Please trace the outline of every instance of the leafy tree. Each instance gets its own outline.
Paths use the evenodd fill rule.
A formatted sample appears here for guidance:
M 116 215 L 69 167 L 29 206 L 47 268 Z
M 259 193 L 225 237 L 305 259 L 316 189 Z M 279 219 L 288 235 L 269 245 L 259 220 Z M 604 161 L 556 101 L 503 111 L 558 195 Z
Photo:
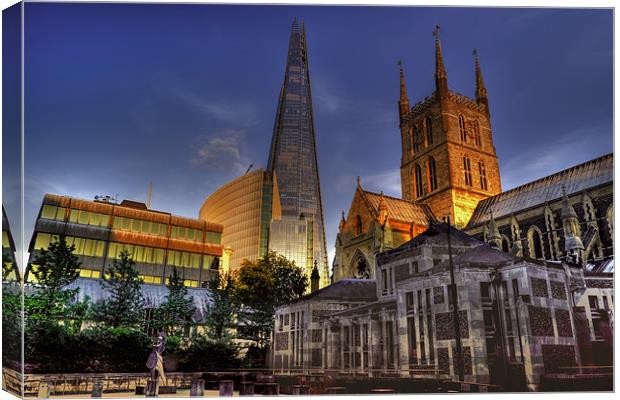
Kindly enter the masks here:
M 238 308 L 237 303 L 235 285 L 235 277 L 230 273 L 225 274 L 219 274 L 209 281 L 208 287 L 210 292 L 210 301 L 207 307 L 205 319 L 205 323 L 208 329 L 208 337 L 217 341 L 229 341 L 232 337 L 230 329 L 234 324 L 237 317 L 237 312 Z
M 35 278 L 38 285 L 35 294 L 30 295 L 28 300 L 25 299 L 26 316 L 37 319 L 55 317 L 66 317 L 68 308 L 80 289 L 65 289 L 66 286 L 74 282 L 79 277 L 79 269 L 81 264 L 78 259 L 73 253 L 75 249 L 74 245 L 69 246 L 62 237 L 57 241 L 51 243 L 47 250 L 41 250 L 31 265 L 30 272 Z
M 264 257 L 252 262 L 245 260 L 238 271 L 238 297 L 243 306 L 240 313 L 241 324 L 245 326 L 244 331 L 248 333 L 243 338 L 255 341 L 259 347 L 265 349 L 270 337 L 273 326 L 273 319 L 276 308 L 299 298 L 303 295 L 308 284 L 308 280 L 301 268 L 296 266 L 294 262 L 287 259 L 283 256 L 270 251 Z
M 120 258 L 114 261 L 111 267 L 107 270 L 105 279 L 100 282 L 103 289 L 109 292 L 109 298 L 97 307 L 95 318 L 106 322 L 109 326 L 116 327 L 122 326 L 133 327 L 140 325 L 143 321 L 144 305 L 144 300 L 141 290 L 141 285 L 143 281 L 135 267 L 135 263 L 131 258 L 128 250 L 123 250 L 119 255 Z
M 169 293 L 166 298 L 166 301 L 160 305 L 157 310 L 152 325 L 154 328 L 161 329 L 169 336 L 176 334 L 181 334 L 185 328 L 191 324 L 191 319 L 196 309 L 192 298 L 188 297 L 187 289 L 184 285 L 183 278 L 180 276 L 176 267 L 174 267 L 167 286 Z

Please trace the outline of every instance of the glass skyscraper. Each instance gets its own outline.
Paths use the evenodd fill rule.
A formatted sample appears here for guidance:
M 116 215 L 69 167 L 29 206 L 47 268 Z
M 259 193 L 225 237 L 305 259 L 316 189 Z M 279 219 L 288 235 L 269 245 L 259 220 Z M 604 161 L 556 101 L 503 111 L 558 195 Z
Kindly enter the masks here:
M 280 194 L 282 217 L 280 221 L 272 221 L 270 232 L 270 249 L 282 254 L 303 268 L 309 277 L 316 263 L 321 279 L 321 288 L 329 283 L 329 273 L 326 249 L 316 147 L 316 140 L 313 120 L 312 103 L 305 32 L 303 22 L 299 25 L 295 19 L 292 26 L 285 73 L 279 99 L 268 164 L 268 171 L 275 171 Z

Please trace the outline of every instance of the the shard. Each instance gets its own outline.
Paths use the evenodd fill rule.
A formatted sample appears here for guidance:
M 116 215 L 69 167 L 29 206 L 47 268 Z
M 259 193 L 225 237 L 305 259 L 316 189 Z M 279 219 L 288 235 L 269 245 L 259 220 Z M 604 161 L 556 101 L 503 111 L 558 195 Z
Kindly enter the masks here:
M 309 279 L 315 264 L 319 272 L 321 288 L 329 283 L 329 273 L 325 241 L 322 206 L 316 147 L 316 138 L 313 117 L 311 89 L 305 31 L 303 21 L 300 26 L 295 19 L 292 26 L 284 79 L 280 93 L 268 164 L 268 171 L 275 171 L 281 199 L 282 219 L 271 223 L 269 245 L 271 250 L 282 254 L 303 268 Z

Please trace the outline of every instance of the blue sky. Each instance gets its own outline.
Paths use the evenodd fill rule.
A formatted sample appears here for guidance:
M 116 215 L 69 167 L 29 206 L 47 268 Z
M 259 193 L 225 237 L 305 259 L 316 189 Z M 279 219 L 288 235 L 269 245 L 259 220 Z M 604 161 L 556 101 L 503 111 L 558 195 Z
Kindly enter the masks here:
M 612 151 L 613 50 L 612 45 L 612 10 L 473 8 L 254 6 L 110 4 L 27 4 L 26 9 L 25 99 L 26 165 L 25 213 L 27 241 L 44 192 L 91 198 L 101 193 L 145 201 L 148 182 L 153 182 L 152 208 L 196 218 L 202 202 L 218 186 L 243 173 L 249 165 L 266 166 L 279 89 L 283 78 L 290 25 L 295 16 L 305 18 L 328 251 L 332 254 L 341 209 L 348 209 L 354 192 L 356 176 L 361 175 L 363 187 L 400 197 L 400 143 L 397 114 L 399 58 L 403 60 L 410 100 L 414 103 L 432 94 L 434 65 L 432 29 L 441 24 L 444 56 L 450 89 L 473 97 L 474 79 L 472 48 L 478 49 L 489 94 L 494 141 L 500 162 L 504 190 Z

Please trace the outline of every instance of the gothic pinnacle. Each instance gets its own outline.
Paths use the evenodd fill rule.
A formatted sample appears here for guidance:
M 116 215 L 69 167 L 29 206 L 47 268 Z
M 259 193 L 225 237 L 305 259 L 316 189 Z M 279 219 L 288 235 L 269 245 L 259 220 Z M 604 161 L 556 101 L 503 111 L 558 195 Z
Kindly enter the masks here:
M 447 75 L 445 67 L 443 61 L 442 51 L 440 37 L 440 26 L 436 25 L 433 35 L 435 39 L 435 55 L 436 65 L 435 72 L 436 88 L 440 96 L 444 96 L 448 93 L 447 79 Z

